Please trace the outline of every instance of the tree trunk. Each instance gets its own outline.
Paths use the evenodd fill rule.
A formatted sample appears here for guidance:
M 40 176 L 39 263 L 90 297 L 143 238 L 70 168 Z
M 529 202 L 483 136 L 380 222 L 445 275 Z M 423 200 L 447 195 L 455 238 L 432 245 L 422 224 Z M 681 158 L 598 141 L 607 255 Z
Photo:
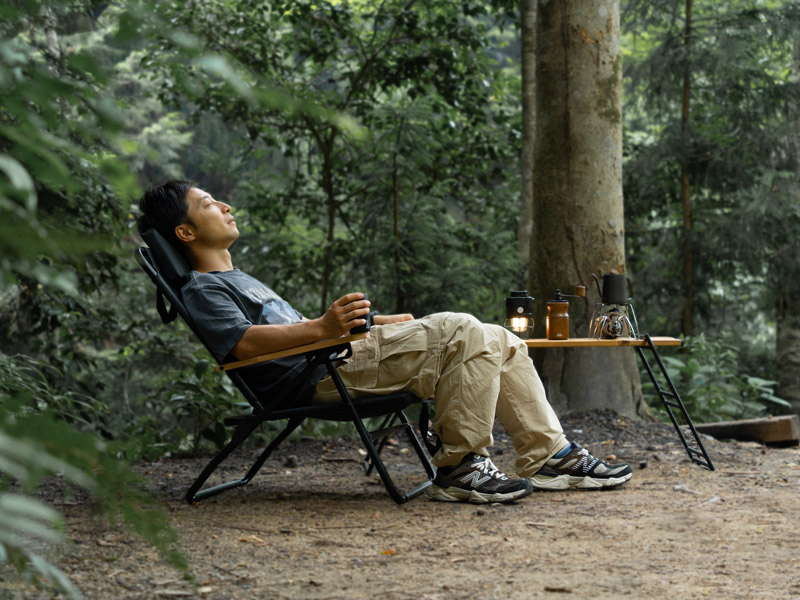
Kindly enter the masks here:
M 783 255 L 778 258 L 782 261 L 794 261 L 793 268 L 786 271 L 795 271 L 794 276 L 779 283 L 780 289 L 780 294 L 777 300 L 776 331 L 776 361 L 778 386 L 777 395 L 791 403 L 793 412 L 800 415 L 800 285 L 790 285 L 797 280 L 796 265 L 800 263 L 800 248 L 796 242 L 783 249 Z
M 692 226 L 690 192 L 689 165 L 691 158 L 691 142 L 689 134 L 689 117 L 690 85 L 689 58 L 691 46 L 692 23 L 691 19 L 692 11 L 692 0 L 686 0 L 685 5 L 684 50 L 684 66 L 682 100 L 681 127 L 684 151 L 681 166 L 681 179 L 680 183 L 682 203 L 683 229 L 683 250 L 684 254 L 683 275 L 684 296 L 681 317 L 681 333 L 685 336 L 692 336 L 693 267 L 692 246 Z
M 794 412 L 800 416 L 800 274 L 797 269 L 800 264 L 800 245 L 796 240 L 792 240 L 774 257 L 774 275 L 776 279 L 777 295 L 776 338 L 776 359 L 778 386 L 777 395 L 791 403 Z M 792 202 L 800 201 L 800 121 L 795 117 L 794 121 L 786 124 L 785 150 L 777 159 L 776 170 L 787 171 L 794 173 L 792 180 L 781 180 L 780 187 Z M 792 81 L 796 83 L 800 80 L 800 42 L 795 42 L 792 66 Z M 797 116 L 797 110 L 790 112 Z
M 625 273 L 622 179 L 622 73 L 619 20 L 619 0 L 588 2 L 539 0 L 537 11 L 537 99 L 536 108 L 537 128 L 535 153 L 533 229 L 529 288 L 538 297 L 536 330 L 539 337 L 545 336 L 544 307 L 557 288 L 569 294 L 575 284 L 584 284 L 591 293 L 589 273 Z M 627 415 L 646 414 L 635 356 L 630 350 L 592 349 L 550 350 L 535 358 L 551 403 L 559 414 L 607 407 Z M 596 292 L 583 300 L 571 300 L 571 336 L 586 337 Z
M 396 148 L 393 155 L 392 176 L 392 182 L 394 213 L 394 238 L 395 242 L 394 263 L 395 289 L 395 314 L 407 313 L 409 301 L 404 279 L 402 275 L 403 267 L 403 260 L 401 255 L 400 230 L 399 217 L 400 213 L 399 178 L 399 174 L 397 158 L 400 151 L 400 144 L 404 126 L 405 118 L 401 117 L 398 126 L 397 133 Z
M 536 0 L 522 0 L 520 4 L 520 13 L 522 21 L 521 46 L 522 101 L 523 113 L 522 117 L 521 170 L 522 190 L 521 194 L 522 206 L 521 215 L 518 231 L 518 248 L 523 261 L 527 262 L 530 256 L 531 249 L 533 202 L 534 187 L 533 183 L 536 111 L 536 73 Z
M 337 204 L 333 181 L 333 160 L 334 134 L 325 139 L 325 143 L 320 145 L 320 149 L 323 154 L 323 161 L 321 177 L 322 188 L 326 199 L 327 217 L 327 230 L 326 245 L 324 250 L 323 267 L 321 287 L 321 297 L 320 314 L 324 314 L 328 308 L 332 275 L 334 267 L 335 239 L 335 231 Z

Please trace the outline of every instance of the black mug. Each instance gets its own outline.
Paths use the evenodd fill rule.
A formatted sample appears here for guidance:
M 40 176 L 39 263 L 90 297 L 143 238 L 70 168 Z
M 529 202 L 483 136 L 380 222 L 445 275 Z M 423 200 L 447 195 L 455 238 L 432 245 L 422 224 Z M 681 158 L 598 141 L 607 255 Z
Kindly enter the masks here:
M 374 324 L 374 318 L 375 312 L 371 311 L 369 314 L 362 317 L 366 320 L 365 324 L 353 327 L 350 331 L 351 335 L 368 332 Z M 365 292 L 363 295 L 363 300 L 368 300 L 367 294 Z

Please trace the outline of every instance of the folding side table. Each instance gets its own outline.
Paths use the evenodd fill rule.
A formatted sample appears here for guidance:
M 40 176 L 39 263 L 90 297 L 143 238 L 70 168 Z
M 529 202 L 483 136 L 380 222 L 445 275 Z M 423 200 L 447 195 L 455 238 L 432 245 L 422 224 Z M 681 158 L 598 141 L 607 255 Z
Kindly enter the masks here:
M 656 346 L 678 346 L 682 343 L 678 338 L 664 337 L 652 337 L 645 335 L 640 338 L 620 338 L 606 339 L 584 338 L 572 338 L 564 340 L 534 339 L 524 340 L 529 348 L 575 348 L 598 347 L 635 347 L 640 358 L 692 462 L 714 471 L 713 465 L 693 423 L 657 351 Z M 646 350 L 650 353 L 667 387 L 662 386 L 657 379 L 656 372 L 645 354 Z M 681 428 L 678 417 L 682 417 L 689 430 L 690 440 Z

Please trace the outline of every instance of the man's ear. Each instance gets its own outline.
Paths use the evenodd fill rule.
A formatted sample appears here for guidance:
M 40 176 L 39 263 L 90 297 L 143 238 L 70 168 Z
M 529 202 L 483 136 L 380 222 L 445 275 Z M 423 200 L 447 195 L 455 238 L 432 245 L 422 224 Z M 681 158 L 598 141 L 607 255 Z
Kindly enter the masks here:
M 174 230 L 177 237 L 183 242 L 188 242 L 193 240 L 195 236 L 190 226 L 186 224 L 179 224 Z

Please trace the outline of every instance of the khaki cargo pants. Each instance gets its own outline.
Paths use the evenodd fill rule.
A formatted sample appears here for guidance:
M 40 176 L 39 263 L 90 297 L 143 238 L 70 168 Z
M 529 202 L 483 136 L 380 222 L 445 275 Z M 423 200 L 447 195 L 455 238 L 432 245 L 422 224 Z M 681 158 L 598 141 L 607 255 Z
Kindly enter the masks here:
M 409 391 L 422 398 L 434 398 L 436 408 L 433 426 L 442 441 L 442 447 L 433 458 L 435 466 L 457 465 L 464 455 L 471 452 L 488 455 L 488 448 L 493 444 L 492 425 L 496 414 L 510 435 L 516 448 L 516 471 L 519 476 L 529 477 L 551 456 L 567 443 L 558 419 L 546 399 L 543 387 L 523 341 L 500 326 L 482 323 L 470 315 L 459 313 L 438 313 L 411 321 L 374 327 L 368 338 L 352 343 L 353 355 L 339 370 L 345 385 L 354 396 Z M 338 395 L 332 380 L 327 376 L 316 385 L 315 402 L 337 401 Z

